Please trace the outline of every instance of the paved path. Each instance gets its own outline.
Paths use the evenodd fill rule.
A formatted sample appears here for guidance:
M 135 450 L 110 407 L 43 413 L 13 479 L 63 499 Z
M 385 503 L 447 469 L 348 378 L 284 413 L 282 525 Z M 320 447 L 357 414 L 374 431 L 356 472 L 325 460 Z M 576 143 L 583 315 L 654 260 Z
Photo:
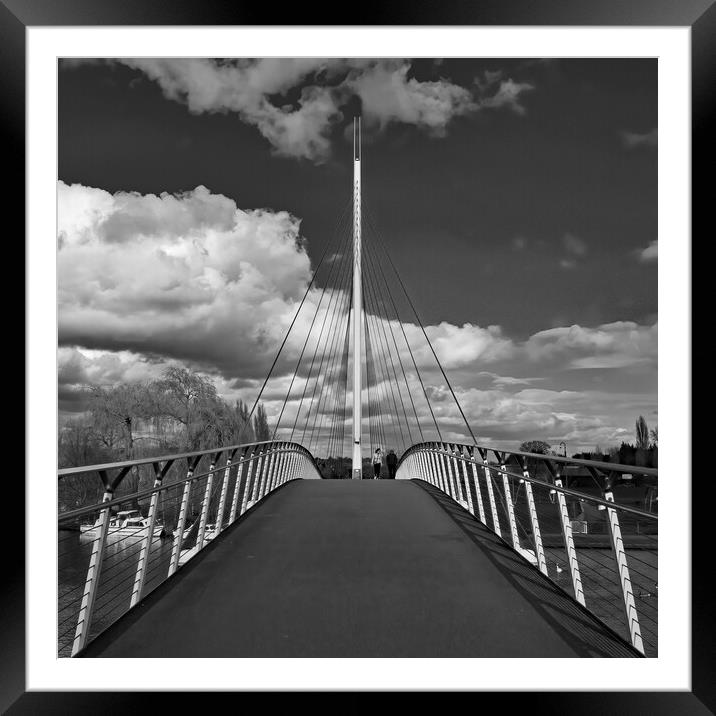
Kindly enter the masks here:
M 636 652 L 612 635 L 461 508 L 426 483 L 384 480 L 374 481 L 295 481 L 278 490 L 215 540 L 204 551 L 86 648 L 84 656 L 129 657 L 529 657 L 634 656 Z

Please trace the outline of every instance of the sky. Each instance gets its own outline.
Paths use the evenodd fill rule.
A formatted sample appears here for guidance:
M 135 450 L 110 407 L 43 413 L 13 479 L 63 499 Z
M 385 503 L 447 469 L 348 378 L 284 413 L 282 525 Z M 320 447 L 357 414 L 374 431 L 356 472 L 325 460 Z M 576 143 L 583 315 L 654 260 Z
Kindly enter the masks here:
M 81 386 L 156 378 L 167 365 L 178 363 L 210 375 L 223 397 L 252 403 L 316 266 L 352 196 L 352 118 L 360 113 L 363 127 L 363 202 L 383 237 L 478 439 L 504 448 L 534 439 L 567 443 L 570 452 L 632 441 L 638 414 L 657 425 L 657 60 L 425 59 L 190 59 L 61 60 L 59 64 L 58 257 L 59 410 L 62 420 L 84 411 Z M 297 344 L 291 341 L 266 401 L 269 420 L 279 412 Z M 449 439 L 464 439 L 467 432 L 447 399 L 441 415 Z M 445 394 L 444 381 L 426 355 L 422 367 L 436 397 Z

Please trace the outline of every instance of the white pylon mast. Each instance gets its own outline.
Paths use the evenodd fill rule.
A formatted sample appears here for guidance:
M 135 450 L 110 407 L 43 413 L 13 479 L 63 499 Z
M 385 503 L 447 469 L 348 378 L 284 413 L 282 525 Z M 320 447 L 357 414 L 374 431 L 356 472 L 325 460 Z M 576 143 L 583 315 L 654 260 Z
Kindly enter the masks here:
M 362 349 L 362 334 L 363 314 L 361 272 L 362 253 L 361 240 L 361 137 L 360 116 L 354 122 L 354 191 L 353 214 L 353 235 L 354 239 L 353 250 L 354 255 L 353 276 L 353 346 L 354 350 L 353 359 L 354 368 L 353 377 L 353 440 L 352 479 L 362 479 L 361 427 Z

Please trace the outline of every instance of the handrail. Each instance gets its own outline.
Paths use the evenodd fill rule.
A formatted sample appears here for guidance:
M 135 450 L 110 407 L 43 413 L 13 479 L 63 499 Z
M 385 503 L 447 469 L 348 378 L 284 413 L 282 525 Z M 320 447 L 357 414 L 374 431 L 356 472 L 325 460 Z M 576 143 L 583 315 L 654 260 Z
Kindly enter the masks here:
M 590 494 L 539 480 L 525 475 L 512 472 L 509 470 L 505 469 L 500 472 L 521 481 L 527 481 L 534 485 L 538 485 L 579 499 L 586 500 L 603 506 L 633 514 L 640 517 L 648 519 L 658 520 L 658 514 L 651 512 L 609 501 Z M 481 467 L 485 464 L 480 462 L 475 458 L 467 458 L 463 455 L 455 455 L 451 452 L 443 449 L 440 454 L 451 456 L 460 461 L 478 465 Z M 491 465 L 491 469 L 499 469 L 498 466 Z M 407 455 L 408 451 L 404 454 Z
M 513 456 L 537 459 L 542 461 L 547 460 L 558 463 L 579 465 L 592 468 L 623 473 L 634 473 L 646 475 L 658 476 L 658 469 L 624 464 L 590 460 L 579 458 L 570 458 L 563 456 L 549 454 L 524 452 L 473 443 L 471 444 L 459 444 L 462 447 L 488 451 L 498 456 L 500 453 Z M 401 456 L 401 460 L 411 450 L 431 443 L 425 442 L 413 445 Z M 459 445 L 450 441 L 435 441 L 442 444 Z
M 100 471 L 104 471 L 148 464 L 156 462 L 164 462 L 170 460 L 174 461 L 186 458 L 233 451 L 246 447 L 253 447 L 267 444 L 278 441 L 267 440 L 263 441 L 239 444 L 176 454 L 135 459 L 110 463 L 99 464 L 58 469 L 57 474 L 59 478 L 82 473 Z
M 419 443 L 408 448 L 399 460 L 396 477 L 400 479 L 420 479 L 440 490 L 474 517 L 514 551 L 573 598 L 576 602 L 617 633 L 643 655 L 654 656 L 657 650 L 658 548 L 658 515 L 635 507 L 616 503 L 614 497 L 615 476 L 626 472 L 658 477 L 658 469 L 619 464 L 440 441 Z M 563 486 L 563 464 L 578 464 L 586 467 L 603 494 L 598 496 Z M 552 481 L 537 479 L 531 475 L 532 460 L 544 465 Z M 624 516 L 626 531 L 623 535 L 618 516 Z M 578 519 L 570 518 L 569 498 L 573 507 Z M 582 503 L 595 505 L 598 511 L 589 512 Z M 611 558 L 603 553 L 605 548 L 610 550 Z
M 222 532 L 272 492 L 291 480 L 321 476 L 313 456 L 303 445 L 283 440 L 274 440 L 98 465 L 63 469 L 59 475 L 58 498 L 73 500 L 78 493 L 93 502 L 58 514 L 59 584 L 58 621 L 58 651 L 60 656 L 77 655 L 95 637 L 194 557 Z M 130 491 L 118 496 L 114 492 L 133 467 L 138 473 Z M 111 509 L 124 504 L 136 514 L 120 519 Z M 186 474 L 177 476 L 168 471 L 185 457 Z M 92 473 L 98 473 L 103 486 L 97 485 L 88 493 L 84 484 L 95 478 Z M 97 515 L 93 524 L 77 525 L 81 517 Z M 153 486 L 139 489 L 142 478 L 152 480 Z M 164 533 L 171 537 L 171 541 L 162 541 Z M 145 507 L 137 511 L 141 499 Z M 78 480 L 62 479 L 77 475 Z

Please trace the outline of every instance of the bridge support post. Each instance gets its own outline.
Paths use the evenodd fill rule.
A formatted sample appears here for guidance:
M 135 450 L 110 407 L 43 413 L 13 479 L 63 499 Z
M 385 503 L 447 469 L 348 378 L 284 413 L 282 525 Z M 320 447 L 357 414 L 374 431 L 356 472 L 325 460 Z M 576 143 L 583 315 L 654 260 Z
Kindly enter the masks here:
M 99 515 L 99 536 L 94 540 L 82 599 L 71 653 L 74 657 L 86 644 L 89 633 L 101 570 L 108 531 L 110 517 L 108 508 L 102 508 Z M 112 491 L 106 490 L 103 496 L 103 502 L 109 502 L 112 497 Z
M 362 479 L 362 448 L 361 443 L 362 417 L 361 412 L 362 402 L 362 342 L 363 320 L 362 275 L 361 198 L 361 131 L 360 118 L 354 121 L 354 183 L 353 206 L 353 416 L 353 440 L 352 473 L 353 479 Z
M 610 531 L 611 545 L 617 564 L 623 596 L 626 619 L 629 630 L 632 645 L 643 654 L 645 653 L 636 606 L 635 604 L 626 554 L 621 534 L 619 520 L 616 510 L 612 508 L 606 508 L 607 515 Z M 603 494 L 604 499 L 609 502 L 615 502 L 612 489 L 614 478 L 611 474 L 607 479 L 606 488 Z
M 548 572 L 538 519 L 528 467 L 526 458 L 521 458 L 521 462 L 523 470 L 524 482 L 530 516 L 534 546 L 539 568 L 542 573 L 549 577 Z

